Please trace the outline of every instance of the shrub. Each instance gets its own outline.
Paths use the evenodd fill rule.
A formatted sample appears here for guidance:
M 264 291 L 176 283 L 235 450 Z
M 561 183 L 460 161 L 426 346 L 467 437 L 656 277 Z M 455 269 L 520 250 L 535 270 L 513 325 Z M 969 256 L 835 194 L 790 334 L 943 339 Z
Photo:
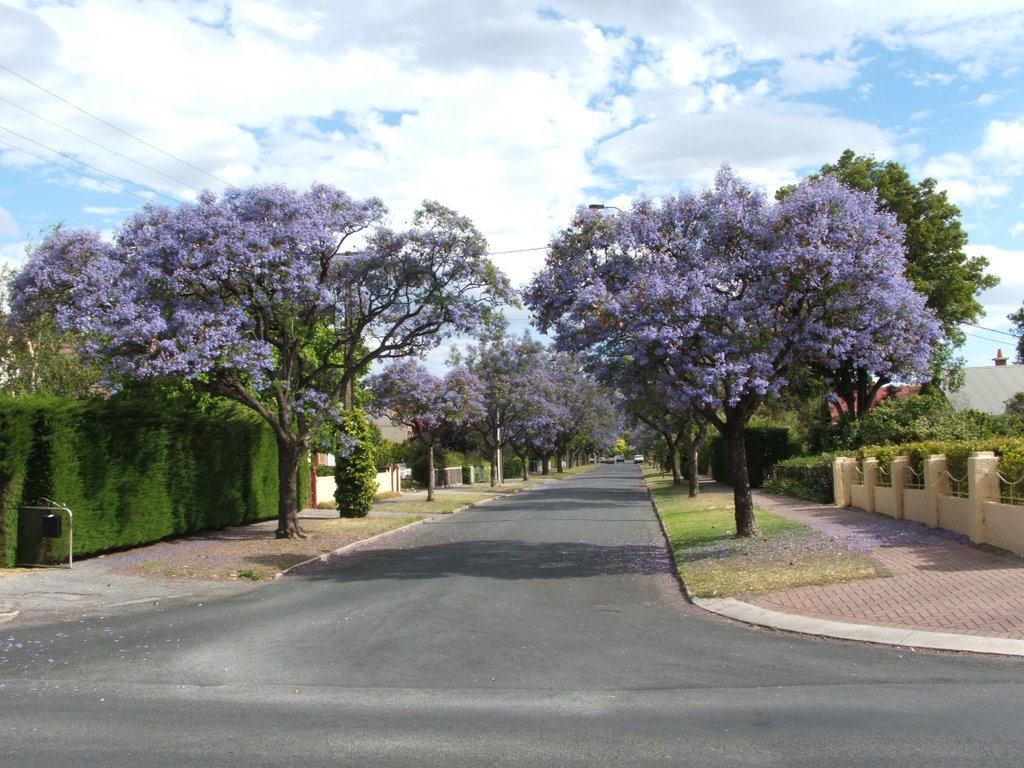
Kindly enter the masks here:
M 372 506 L 377 489 L 376 477 L 377 473 L 377 466 L 374 434 L 369 421 L 361 410 L 357 409 L 344 413 L 344 423 L 341 430 L 343 440 L 354 441 L 352 446 L 346 453 L 339 453 L 336 460 L 335 475 L 336 485 L 335 496 L 340 517 L 365 517 Z
M 791 458 L 779 462 L 770 468 L 769 475 L 762 486 L 767 492 L 825 503 L 832 503 L 834 499 L 833 464 L 836 454 L 824 454 L 816 456 Z

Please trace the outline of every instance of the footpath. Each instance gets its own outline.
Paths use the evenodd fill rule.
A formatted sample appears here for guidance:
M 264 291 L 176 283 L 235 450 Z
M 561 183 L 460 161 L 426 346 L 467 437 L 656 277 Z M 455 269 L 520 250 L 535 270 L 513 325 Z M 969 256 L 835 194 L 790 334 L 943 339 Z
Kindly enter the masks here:
M 810 526 L 875 559 L 892 576 L 821 586 L 800 587 L 746 599 L 705 599 L 693 601 L 702 608 L 748 623 L 811 635 L 916 648 L 1024 656 L 1024 557 L 990 547 L 973 545 L 967 537 L 906 520 L 895 520 L 882 515 L 754 492 L 755 504 L 782 516 Z
M 698 599 L 693 602 L 705 610 L 750 624 L 816 636 L 923 649 L 1024 656 L 1024 557 L 970 543 L 966 537 L 907 521 L 890 519 L 885 516 L 755 492 L 756 505 L 810 526 L 877 560 L 892 576 L 817 587 L 802 587 L 744 599 Z M 139 609 L 169 601 L 201 602 L 260 587 L 248 581 L 194 581 L 137 577 L 114 572 L 112 558 L 92 558 L 75 563 L 72 569 L 30 569 L 0 578 L 0 624 L 44 613 L 55 617 Z M 322 516 L 335 514 L 306 510 L 302 516 Z M 374 513 L 387 514 L 387 504 L 379 504 Z M 276 523 L 264 523 L 269 535 Z

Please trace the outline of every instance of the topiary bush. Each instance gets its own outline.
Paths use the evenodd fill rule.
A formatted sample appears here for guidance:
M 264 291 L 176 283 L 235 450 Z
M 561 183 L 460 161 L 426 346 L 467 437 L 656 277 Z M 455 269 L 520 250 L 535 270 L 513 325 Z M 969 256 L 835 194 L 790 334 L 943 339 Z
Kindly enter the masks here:
M 377 461 L 374 429 L 362 410 L 356 409 L 345 412 L 343 425 L 340 431 L 342 441 L 351 445 L 337 454 L 335 470 L 335 497 L 340 517 L 365 517 L 371 509 L 377 490 Z

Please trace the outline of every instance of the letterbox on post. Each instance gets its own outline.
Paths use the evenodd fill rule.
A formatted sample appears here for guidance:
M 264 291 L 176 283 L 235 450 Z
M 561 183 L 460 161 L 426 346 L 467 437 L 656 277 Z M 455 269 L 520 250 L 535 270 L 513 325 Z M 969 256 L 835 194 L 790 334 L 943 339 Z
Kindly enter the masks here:
M 67 537 L 68 545 L 67 567 L 71 570 L 73 563 L 73 513 L 66 505 L 56 503 L 49 499 L 44 498 L 33 505 L 24 505 L 19 508 L 19 512 L 32 512 L 41 514 L 41 524 L 39 532 L 43 538 L 52 539 L 62 538 L 63 534 L 62 518 L 66 514 L 68 525 Z M 19 563 L 19 565 L 39 565 L 39 563 Z
M 46 538 L 61 538 L 62 534 L 62 521 L 59 515 L 51 513 L 46 515 L 42 518 L 42 535 Z

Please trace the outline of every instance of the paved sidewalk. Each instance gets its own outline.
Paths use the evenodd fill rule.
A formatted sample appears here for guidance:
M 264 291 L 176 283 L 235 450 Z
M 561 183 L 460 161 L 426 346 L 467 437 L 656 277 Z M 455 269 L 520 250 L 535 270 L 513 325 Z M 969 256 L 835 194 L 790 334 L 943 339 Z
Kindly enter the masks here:
M 841 584 L 795 588 L 748 600 L 696 600 L 704 608 L 752 623 L 806 633 L 907 646 L 1017 655 L 1024 655 L 1024 558 L 1002 551 L 972 545 L 967 537 L 904 520 L 895 520 L 881 515 L 754 492 L 756 504 L 781 515 L 806 524 L 872 557 L 893 575 L 888 578 L 857 580 Z

